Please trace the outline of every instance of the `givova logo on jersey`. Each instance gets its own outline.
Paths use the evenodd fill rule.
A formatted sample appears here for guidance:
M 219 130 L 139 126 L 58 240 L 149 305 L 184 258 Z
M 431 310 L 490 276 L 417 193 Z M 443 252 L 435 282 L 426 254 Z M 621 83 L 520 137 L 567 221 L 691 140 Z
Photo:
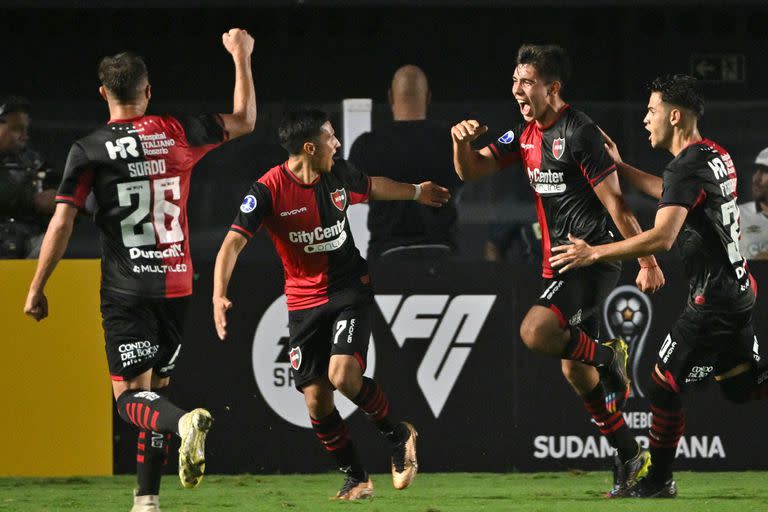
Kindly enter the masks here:
M 427 343 L 428 348 L 418 368 L 416 377 L 419 387 L 435 417 L 439 417 L 456 383 L 495 301 L 497 295 L 460 295 L 456 296 L 426 294 L 422 295 L 375 295 L 376 302 L 398 346 L 403 347 L 406 342 Z M 277 298 L 262 316 L 254 336 L 252 358 L 256 382 L 264 399 L 275 412 L 291 424 L 307 428 L 311 427 L 303 398 L 296 390 L 290 367 L 299 368 L 303 362 L 301 350 L 290 346 L 287 322 L 288 315 L 285 296 Z M 342 342 L 350 337 L 355 324 L 350 318 L 335 325 L 333 339 L 329 333 L 329 341 Z M 357 407 L 337 392 L 336 403 L 342 417 L 349 417 Z M 375 343 L 371 335 L 365 376 L 373 377 L 375 366 Z

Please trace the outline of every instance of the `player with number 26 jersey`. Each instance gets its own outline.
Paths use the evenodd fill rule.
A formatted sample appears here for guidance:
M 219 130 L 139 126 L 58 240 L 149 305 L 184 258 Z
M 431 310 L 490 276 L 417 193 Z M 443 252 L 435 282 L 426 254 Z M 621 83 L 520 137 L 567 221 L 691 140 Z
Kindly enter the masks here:
M 149 115 L 127 120 L 111 120 L 108 124 L 76 142 L 71 148 L 56 201 L 83 208 L 88 194 L 93 191 L 98 207 L 94 218 L 101 232 L 103 289 L 154 298 L 187 296 L 192 293 L 192 265 L 189 248 L 186 206 L 193 166 L 206 154 L 228 139 L 221 118 L 215 114 L 183 117 Z

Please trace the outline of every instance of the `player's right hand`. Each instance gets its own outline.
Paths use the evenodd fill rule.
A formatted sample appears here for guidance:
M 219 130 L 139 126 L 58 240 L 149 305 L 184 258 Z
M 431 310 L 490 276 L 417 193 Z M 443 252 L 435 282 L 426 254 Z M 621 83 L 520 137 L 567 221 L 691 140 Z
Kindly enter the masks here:
M 25 303 L 24 309 L 24 313 L 39 321 L 47 317 L 48 315 L 48 302 L 44 293 L 30 290 Z
M 213 297 L 213 304 L 214 322 L 218 337 L 223 341 L 227 335 L 226 326 L 227 328 L 226 312 L 232 308 L 232 303 L 227 297 Z
M 254 45 L 254 40 L 252 36 L 251 37 L 245 29 L 233 28 L 222 35 L 222 41 L 227 51 L 234 56 L 242 55 L 243 56 L 250 56 L 252 53 Z
M 470 143 L 476 140 L 480 136 L 484 134 L 488 131 L 488 125 L 481 125 L 477 120 L 463 120 L 451 128 L 451 132 L 452 138 L 455 143 Z
M 622 159 L 617 146 L 613 140 L 598 126 L 598 129 L 602 135 L 604 141 L 604 145 L 609 155 L 614 162 L 618 164 L 622 163 Z

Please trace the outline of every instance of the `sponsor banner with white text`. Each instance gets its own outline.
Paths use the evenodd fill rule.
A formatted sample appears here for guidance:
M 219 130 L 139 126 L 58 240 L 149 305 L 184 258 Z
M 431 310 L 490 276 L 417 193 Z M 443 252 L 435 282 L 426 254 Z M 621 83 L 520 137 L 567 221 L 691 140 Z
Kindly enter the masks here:
M 376 304 L 366 374 L 378 380 L 389 397 L 393 416 L 412 421 L 420 432 L 420 467 L 425 471 L 530 471 L 609 468 L 611 450 L 560 373 L 560 361 L 530 353 L 520 341 L 519 324 L 540 293 L 539 269 L 533 265 L 447 263 L 435 265 L 414 263 L 372 268 Z M 211 265 L 201 264 L 184 342 L 168 394 L 182 407 L 207 407 L 216 419 L 208 443 L 208 469 L 213 473 L 312 472 L 330 470 L 333 465 L 309 427 L 303 396 L 295 390 L 290 371 L 291 363 L 301 364 L 301 353 L 292 353 L 288 340 L 288 320 L 280 268 L 273 264 L 241 266 L 235 270 L 229 296 L 234 305 L 229 315 L 230 338 L 222 343 L 216 337 L 211 318 Z M 634 384 L 624 418 L 639 442 L 647 446 L 650 417 L 646 388 L 652 365 L 663 347 L 667 333 L 684 304 L 687 291 L 681 267 L 666 265 L 667 286 L 652 297 L 640 293 L 633 285 L 637 265 L 626 264 L 619 287 L 608 297 L 601 313 L 602 336 L 623 336 L 631 346 L 629 372 Z M 768 402 L 737 406 L 726 402 L 709 378 L 711 369 L 700 367 L 692 370 L 689 383 L 702 387 L 685 397 L 687 431 L 677 452 L 679 469 L 767 469 L 768 461 L 753 456 L 755 448 L 763 442 L 762 427 L 768 420 Z M 364 462 L 375 472 L 388 471 L 388 448 L 383 438 L 354 405 L 337 392 L 339 412 L 346 417 Z M 135 471 L 135 436 L 130 428 L 117 421 L 116 472 Z M 754 318 L 757 335 L 768 332 L 768 307 L 761 296 Z M 768 282 L 768 265 L 751 264 L 757 282 Z M 334 332 L 328 331 L 328 344 L 333 343 Z

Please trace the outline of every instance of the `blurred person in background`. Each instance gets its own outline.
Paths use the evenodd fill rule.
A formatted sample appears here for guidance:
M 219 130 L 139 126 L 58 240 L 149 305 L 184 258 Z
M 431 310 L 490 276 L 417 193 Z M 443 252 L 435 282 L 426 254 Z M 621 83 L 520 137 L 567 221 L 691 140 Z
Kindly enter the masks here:
M 54 199 L 60 178 L 40 154 L 28 147 L 31 106 L 30 101 L 14 95 L 0 99 L 0 259 L 36 257 L 39 252 L 42 236 L 55 207 Z
M 759 259 L 768 260 L 768 148 L 764 148 L 757 156 L 754 163 L 754 173 L 752 177 L 752 197 L 753 201 L 739 204 L 740 213 L 741 231 L 740 250 L 745 259 Z
M 430 258 L 450 255 L 457 248 L 455 235 L 457 219 L 455 194 L 461 183 L 454 171 L 450 154 L 451 140 L 446 135 L 447 126 L 427 119 L 427 109 L 432 97 L 424 70 L 414 65 L 405 65 L 395 72 L 387 95 L 394 121 L 364 134 L 357 138 L 350 150 L 349 160 L 367 174 L 383 176 L 399 182 L 420 183 L 429 180 L 440 183 L 449 189 L 452 198 L 441 208 L 431 208 L 413 201 L 381 201 L 371 200 L 368 221 L 370 236 L 367 259 L 371 263 L 381 258 Z

